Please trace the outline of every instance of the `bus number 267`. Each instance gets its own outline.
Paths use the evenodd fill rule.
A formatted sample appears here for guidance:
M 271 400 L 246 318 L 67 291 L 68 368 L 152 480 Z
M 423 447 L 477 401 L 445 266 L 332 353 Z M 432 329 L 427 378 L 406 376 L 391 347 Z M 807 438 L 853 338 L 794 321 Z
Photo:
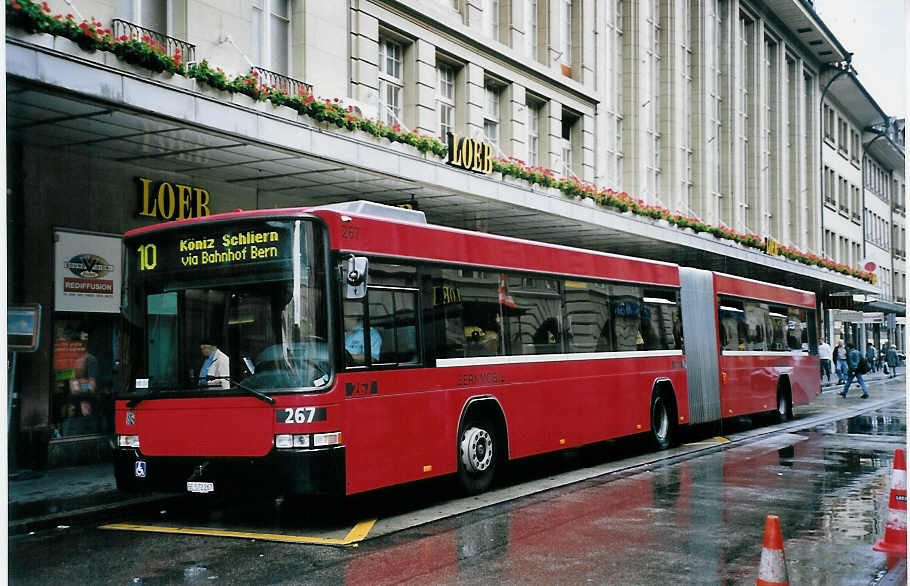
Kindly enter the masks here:
M 295 424 L 311 423 L 315 421 L 324 421 L 326 418 L 326 409 L 323 407 L 299 407 L 295 408 L 285 408 L 277 410 L 277 421 L 289 424 Z

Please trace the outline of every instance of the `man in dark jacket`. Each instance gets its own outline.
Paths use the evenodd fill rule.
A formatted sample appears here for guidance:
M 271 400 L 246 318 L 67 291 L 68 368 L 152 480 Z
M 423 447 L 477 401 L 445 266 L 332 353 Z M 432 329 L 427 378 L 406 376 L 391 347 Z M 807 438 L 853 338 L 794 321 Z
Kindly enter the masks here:
M 865 357 L 868 363 L 872 370 L 872 372 L 876 372 L 876 351 L 874 346 L 872 342 L 868 342 Z
M 858 369 L 860 362 L 863 358 L 861 353 L 852 343 L 847 345 L 847 356 L 848 376 L 843 391 L 839 393 L 841 397 L 846 397 L 854 378 L 859 382 L 863 392 L 860 398 L 868 398 L 868 390 L 861 374 Z

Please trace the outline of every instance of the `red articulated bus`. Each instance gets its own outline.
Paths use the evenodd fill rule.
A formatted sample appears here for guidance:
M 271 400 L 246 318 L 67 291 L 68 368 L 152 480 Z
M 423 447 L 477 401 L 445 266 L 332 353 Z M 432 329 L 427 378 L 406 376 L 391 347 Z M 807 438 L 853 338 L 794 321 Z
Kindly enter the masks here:
M 324 207 L 236 212 L 142 228 L 127 233 L 120 390 L 116 403 L 115 475 L 120 489 L 225 492 L 253 483 L 257 492 L 281 494 L 351 494 L 441 475 L 455 474 L 466 492 L 487 490 L 500 462 L 634 434 L 648 434 L 658 450 L 672 445 L 679 427 L 768 410 L 789 418 L 794 405 L 805 404 L 820 391 L 815 343 L 815 297 L 810 293 L 677 265 L 429 225 L 420 213 L 361 201 Z

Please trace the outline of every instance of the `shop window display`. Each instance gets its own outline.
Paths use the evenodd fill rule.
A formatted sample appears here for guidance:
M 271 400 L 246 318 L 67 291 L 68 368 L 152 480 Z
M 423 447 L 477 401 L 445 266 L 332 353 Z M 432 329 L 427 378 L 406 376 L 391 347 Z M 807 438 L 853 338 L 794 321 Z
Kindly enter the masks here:
M 52 406 L 53 432 L 54 438 L 110 433 L 112 429 L 113 397 L 117 348 L 117 328 L 114 316 L 89 315 L 82 317 L 66 317 L 56 319 L 54 327 L 54 389 Z

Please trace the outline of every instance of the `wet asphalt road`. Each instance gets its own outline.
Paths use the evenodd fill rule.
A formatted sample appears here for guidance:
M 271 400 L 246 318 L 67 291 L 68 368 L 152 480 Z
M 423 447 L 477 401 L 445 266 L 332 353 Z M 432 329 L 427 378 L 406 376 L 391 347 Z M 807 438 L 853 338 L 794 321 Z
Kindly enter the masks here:
M 882 409 L 810 428 L 764 436 L 758 440 L 686 459 L 654 465 L 633 473 L 609 475 L 415 527 L 345 548 L 268 542 L 263 540 L 102 530 L 93 525 L 67 527 L 9 539 L 10 584 L 78 583 L 83 584 L 303 584 L 493 584 L 662 584 L 755 584 L 766 514 L 780 516 L 791 584 L 871 584 L 885 572 L 885 555 L 872 551 L 872 544 L 883 535 L 894 449 L 905 444 L 905 401 L 898 401 Z M 234 527 L 273 532 L 329 525 L 339 518 L 354 521 L 371 514 L 381 517 L 436 505 L 452 498 L 449 482 L 435 481 L 338 503 L 298 504 L 247 501 L 226 506 L 188 499 L 114 520 L 137 523 L 167 520 L 193 526 Z M 639 441 L 629 440 L 582 451 L 530 460 L 511 467 L 504 483 L 516 483 L 644 451 Z

